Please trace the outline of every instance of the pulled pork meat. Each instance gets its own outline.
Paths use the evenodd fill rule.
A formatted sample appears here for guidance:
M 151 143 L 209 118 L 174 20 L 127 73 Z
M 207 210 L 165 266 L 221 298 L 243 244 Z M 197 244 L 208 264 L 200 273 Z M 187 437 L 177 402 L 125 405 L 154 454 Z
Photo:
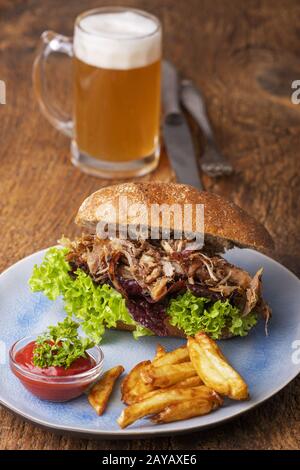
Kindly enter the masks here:
M 267 323 L 271 313 L 269 308 L 262 298 L 261 291 L 261 282 L 262 268 L 257 272 L 253 278 L 245 271 L 231 264 L 218 255 L 198 249 L 185 240 L 137 240 L 119 239 L 103 240 L 91 235 L 85 235 L 72 242 L 65 239 L 64 243 L 69 250 L 67 258 L 73 272 L 79 267 L 91 276 L 95 283 L 102 284 L 106 283 L 111 285 L 126 298 L 127 306 L 135 320 L 159 335 L 165 335 L 165 313 L 169 299 L 180 292 L 190 289 L 194 295 L 208 298 L 214 301 L 221 299 L 230 299 L 231 303 L 240 309 L 242 315 L 248 315 L 253 309 L 262 314 Z

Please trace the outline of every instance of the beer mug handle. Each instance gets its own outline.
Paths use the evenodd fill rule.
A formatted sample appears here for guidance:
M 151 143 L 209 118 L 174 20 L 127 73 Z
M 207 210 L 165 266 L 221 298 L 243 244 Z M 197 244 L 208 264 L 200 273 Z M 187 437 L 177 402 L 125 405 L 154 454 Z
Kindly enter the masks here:
M 48 57 L 53 52 L 57 52 L 65 54 L 72 58 L 73 54 L 73 43 L 71 38 L 61 35 L 51 31 L 45 31 L 41 37 L 42 43 L 39 49 L 38 54 L 34 62 L 33 69 L 33 78 L 34 88 L 41 111 L 44 115 L 54 127 L 69 137 L 72 137 L 74 124 L 70 116 L 53 105 L 49 99 L 48 94 L 45 77 L 45 68 Z

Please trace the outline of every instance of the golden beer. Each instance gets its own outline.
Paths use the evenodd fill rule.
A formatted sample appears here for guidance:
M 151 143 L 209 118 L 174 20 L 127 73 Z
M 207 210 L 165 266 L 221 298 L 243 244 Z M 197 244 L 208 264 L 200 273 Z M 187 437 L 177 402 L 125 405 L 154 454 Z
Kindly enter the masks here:
M 75 129 L 77 145 L 82 152 L 96 159 L 114 162 L 126 162 L 149 156 L 155 152 L 159 142 L 160 110 L 160 59 L 143 67 L 133 68 L 125 70 L 109 69 L 92 66 L 75 57 L 74 62 L 75 97 Z
M 71 155 L 72 163 L 86 173 L 107 178 L 127 178 L 144 175 L 155 169 L 159 161 L 160 87 L 161 73 L 162 35 L 160 21 L 154 16 L 138 9 L 123 7 L 102 7 L 81 13 L 75 20 L 73 39 L 51 31 L 45 31 L 41 37 L 41 45 L 34 62 L 33 71 L 34 88 L 41 111 L 55 128 L 71 139 Z M 71 116 L 58 106 L 53 105 L 45 75 L 47 61 L 53 52 L 65 54 L 73 58 L 74 105 Z
M 74 41 L 74 138 L 72 144 L 73 162 L 86 171 L 109 177 L 126 177 L 145 174 L 157 166 L 159 155 L 161 42 L 161 29 L 159 21 L 154 17 L 138 10 L 117 8 L 94 10 L 78 17 L 75 24 Z

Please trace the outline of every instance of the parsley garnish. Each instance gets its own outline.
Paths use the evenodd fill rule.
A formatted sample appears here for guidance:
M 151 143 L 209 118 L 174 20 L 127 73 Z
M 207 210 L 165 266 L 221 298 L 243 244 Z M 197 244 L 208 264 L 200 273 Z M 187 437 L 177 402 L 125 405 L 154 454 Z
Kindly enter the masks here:
M 79 324 L 67 316 L 62 322 L 60 322 L 55 326 L 49 326 L 46 332 L 39 336 L 36 340 L 36 344 L 33 355 L 33 364 L 38 367 L 43 368 L 47 368 L 53 366 L 60 366 L 68 369 L 75 360 L 81 357 L 86 357 L 86 350 L 96 345 L 89 338 L 79 337 L 78 332 Z

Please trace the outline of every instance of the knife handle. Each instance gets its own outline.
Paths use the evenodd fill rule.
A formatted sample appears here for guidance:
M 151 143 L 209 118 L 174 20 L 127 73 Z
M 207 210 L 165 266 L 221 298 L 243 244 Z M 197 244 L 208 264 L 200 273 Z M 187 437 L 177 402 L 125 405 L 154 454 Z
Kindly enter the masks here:
M 180 105 L 180 84 L 178 74 L 176 68 L 168 61 L 164 60 L 163 63 L 162 95 L 163 99 L 163 103 L 164 117 L 165 121 L 170 124 L 178 124 L 182 122 L 182 113 Z

